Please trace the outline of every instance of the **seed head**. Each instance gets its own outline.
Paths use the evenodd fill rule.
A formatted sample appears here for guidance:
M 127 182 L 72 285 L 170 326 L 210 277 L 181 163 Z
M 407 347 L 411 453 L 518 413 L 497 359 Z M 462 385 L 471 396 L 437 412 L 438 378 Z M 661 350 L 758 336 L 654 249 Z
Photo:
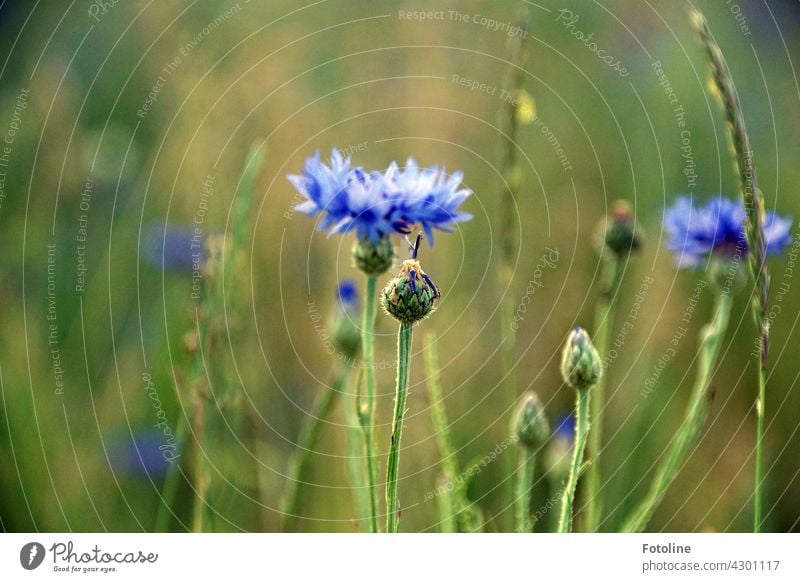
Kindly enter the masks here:
M 381 304 L 385 312 L 398 320 L 402 323 L 411 324 L 423 319 L 432 313 L 435 301 L 439 296 L 438 290 L 428 276 L 422 269 L 417 259 L 409 259 L 404 261 L 398 275 L 388 282 L 381 295 Z

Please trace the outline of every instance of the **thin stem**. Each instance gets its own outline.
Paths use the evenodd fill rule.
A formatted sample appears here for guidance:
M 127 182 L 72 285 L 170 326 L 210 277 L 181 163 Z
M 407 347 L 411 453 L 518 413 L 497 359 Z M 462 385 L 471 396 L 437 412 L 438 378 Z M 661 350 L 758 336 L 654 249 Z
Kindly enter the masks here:
M 763 475 L 763 450 L 764 428 L 765 419 L 766 375 L 764 368 L 760 367 L 759 372 L 758 399 L 756 403 L 757 424 L 756 447 L 754 500 L 754 532 L 759 534 L 762 530 L 762 497 Z
M 447 488 L 452 481 L 445 474 L 441 474 L 437 482 L 437 488 L 444 492 L 436 497 L 437 500 L 436 505 L 440 530 L 443 533 L 457 533 L 459 530 L 457 518 L 458 511 L 454 504 L 454 500 L 453 495 L 448 492 Z
M 179 462 L 174 459 L 169 465 L 166 472 L 161 495 L 161 502 L 158 509 L 155 525 L 155 532 L 168 532 L 171 519 L 173 515 L 173 507 L 178 488 Z M 176 423 L 175 434 L 175 441 L 179 452 L 183 452 L 186 438 L 187 428 L 187 422 L 185 414 L 183 410 L 178 416 Z
M 192 532 L 197 533 L 203 532 L 205 524 L 204 518 L 208 495 L 209 485 L 209 478 L 207 470 L 204 450 L 206 419 L 206 397 L 199 393 L 195 393 L 195 407 L 194 430 L 195 437 L 194 480 L 195 494 L 193 510 Z
M 534 480 L 535 472 L 536 451 L 526 447 L 520 447 L 519 452 L 519 464 L 517 475 L 515 498 L 516 518 L 516 531 L 521 533 L 524 532 L 532 532 L 535 525 L 530 517 L 532 489 Z
M 603 443 L 603 411 L 606 405 L 605 392 L 608 375 L 608 355 L 615 317 L 615 295 L 621 279 L 622 271 L 619 260 L 612 254 L 604 261 L 602 289 L 595 308 L 594 335 L 595 346 L 603 362 L 603 372 L 593 388 L 591 417 L 593 424 L 587 447 L 590 464 L 587 470 L 586 483 L 584 491 L 585 531 L 590 532 L 595 531 L 601 519 L 603 503 L 600 488 L 601 474 L 598 460 Z
M 377 463 L 374 440 L 374 426 L 376 391 L 375 371 L 373 361 L 374 357 L 373 340 L 375 322 L 377 298 L 377 276 L 369 275 L 367 279 L 367 287 L 365 297 L 362 321 L 362 337 L 363 363 L 365 368 L 366 386 L 365 402 L 359 408 L 359 417 L 363 434 L 365 453 L 367 461 L 367 474 L 370 506 L 369 519 L 370 531 L 374 533 L 379 531 L 378 518 Z
M 684 418 L 676 433 L 669 450 L 660 463 L 648 493 L 623 525 L 622 532 L 641 532 L 646 527 L 656 508 L 663 498 L 669 485 L 674 479 L 686 458 L 691 445 L 695 443 L 708 415 L 709 404 L 708 390 L 713 372 L 716 366 L 720 349 L 729 320 L 732 300 L 730 292 L 721 292 L 717 294 L 714 316 L 712 321 L 702 329 L 700 334 L 699 363 L 695 383 Z
M 732 76 L 721 50 L 711 34 L 704 16 L 694 9 L 691 13 L 692 22 L 706 50 L 717 91 L 724 108 L 737 165 L 741 196 L 747 217 L 745 228 L 748 250 L 748 263 L 755 291 L 752 295 L 751 307 L 759 334 L 760 349 L 759 353 L 757 415 L 755 480 L 754 487 L 754 530 L 757 534 L 761 531 L 763 463 L 763 443 L 766 381 L 769 335 L 768 306 L 770 277 L 766 261 L 765 208 L 764 196 L 758 186 L 757 174 L 743 112 Z
M 459 478 L 459 467 L 446 413 L 443 394 L 439 377 L 439 367 L 435 344 L 437 336 L 431 332 L 426 335 L 425 349 L 426 383 L 429 393 L 431 418 L 433 423 L 437 445 L 442 460 L 443 470 L 443 483 L 441 499 L 443 506 L 452 508 L 456 516 L 457 530 L 463 532 L 471 532 L 481 529 L 481 521 L 471 505 L 466 494 L 466 481 Z
M 397 494 L 398 488 L 398 479 L 399 457 L 403 424 L 407 394 L 410 363 L 409 358 L 413 329 L 411 324 L 402 323 L 398 335 L 398 368 L 394 412 L 391 441 L 387 466 L 387 486 L 386 491 L 387 513 L 387 533 L 398 533 L 399 525 L 398 498 Z
M 346 374 L 342 364 L 337 364 L 337 369 L 334 373 L 332 386 L 324 388 L 318 392 L 309 413 L 305 418 L 299 435 L 295 450 L 290 460 L 287 475 L 289 489 L 283 501 L 282 506 L 283 532 L 293 531 L 296 525 L 301 506 L 303 486 L 308 482 L 313 457 L 316 453 L 322 431 L 323 425 L 327 422 L 334 405 L 344 386 Z
M 506 73 L 504 84 L 514 95 L 514 99 L 507 99 L 498 115 L 498 125 L 504 135 L 500 144 L 500 162 L 503 174 L 504 186 L 500 199 L 499 215 L 500 219 L 500 235 L 498 239 L 500 258 L 499 283 L 501 291 L 504 295 L 501 308 L 501 318 L 503 345 L 502 351 L 504 400 L 511 402 L 517 399 L 515 362 L 516 356 L 516 326 L 515 318 L 516 301 L 511 290 L 515 260 L 520 248 L 518 219 L 516 214 L 517 202 L 522 185 L 523 169 L 519 159 L 519 147 L 517 143 L 519 124 L 517 109 L 525 78 L 525 70 L 528 54 L 525 34 L 508 38 L 508 61 L 510 65 Z M 523 5 L 520 9 L 517 21 L 523 30 L 527 30 L 530 16 L 528 7 Z M 506 456 L 501 465 L 503 476 L 513 473 L 513 457 Z M 503 479 L 502 492 L 506 500 L 513 494 L 512 479 Z M 507 530 L 512 527 L 512 512 L 506 512 L 502 519 Z
M 589 430 L 589 414 L 590 388 L 577 390 L 576 416 L 576 435 L 574 446 L 572 462 L 567 482 L 562 497 L 562 505 L 558 528 L 558 533 L 568 533 L 572 531 L 573 521 L 573 504 L 579 478 Z
M 348 457 L 348 472 L 354 492 L 354 498 L 359 511 L 359 524 L 363 521 L 368 522 L 371 514 L 370 496 L 367 473 L 368 469 L 365 455 L 363 433 L 360 426 L 359 415 L 359 404 L 363 375 L 363 368 L 360 368 L 354 387 L 354 391 L 345 395 L 345 399 L 343 407 L 344 416 L 347 427 Z

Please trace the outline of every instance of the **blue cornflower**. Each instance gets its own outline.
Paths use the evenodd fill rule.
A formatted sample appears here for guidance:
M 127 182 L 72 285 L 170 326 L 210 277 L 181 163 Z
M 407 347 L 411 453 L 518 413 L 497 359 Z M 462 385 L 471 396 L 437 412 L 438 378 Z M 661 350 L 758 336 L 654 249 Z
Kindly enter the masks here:
M 738 253 L 744 256 L 748 250 L 744 227 L 746 215 L 742 202 L 720 197 L 712 199 L 704 206 L 696 206 L 690 197 L 681 197 L 665 212 L 664 225 L 668 235 L 666 247 L 675 254 L 678 267 L 696 267 L 705 259 L 713 255 L 722 256 L 731 256 Z M 791 241 L 790 231 L 792 223 L 792 218 L 783 218 L 772 212 L 767 212 L 765 216 L 765 233 L 766 249 L 768 254 L 780 254 Z
M 143 256 L 148 264 L 156 268 L 180 271 L 189 271 L 196 269 L 205 262 L 206 256 L 204 241 L 204 237 L 197 236 L 193 230 L 188 228 L 176 228 L 157 224 L 149 227 L 143 237 Z
M 558 417 L 554 425 L 553 435 L 546 452 L 544 460 L 550 477 L 557 481 L 565 478 L 569 471 L 575 437 L 575 417 L 570 414 L 565 414 Z
M 401 169 L 393 161 L 384 175 L 386 184 L 397 204 L 397 223 L 402 227 L 400 232 L 407 232 L 412 224 L 419 224 L 423 229 L 429 241 L 433 242 L 433 227 L 451 233 L 454 224 L 470 220 L 472 215 L 457 210 L 471 193 L 468 189 L 460 188 L 464 173 L 457 171 L 448 176 L 445 170 L 434 166 L 421 169 L 413 158 L 408 158 L 405 168 Z
M 355 282 L 349 279 L 343 279 L 337 287 L 337 306 L 329 328 L 335 346 L 348 361 L 352 361 L 358 354 L 361 343 L 361 331 L 359 325 L 359 320 L 356 315 L 359 301 L 358 290 Z
M 167 441 L 162 433 L 149 429 L 131 434 L 118 434 L 110 438 L 106 448 L 112 469 L 116 472 L 129 476 L 146 475 L 157 477 L 164 474 L 172 461 L 180 457 L 175 444 Z
M 351 279 L 343 279 L 339 284 L 337 288 L 337 297 L 339 305 L 344 312 L 355 312 L 358 308 L 358 289 L 355 282 Z
M 554 437 L 555 439 L 564 441 L 571 444 L 575 437 L 575 417 L 571 414 L 566 414 L 559 416 L 555 424 Z
M 329 165 L 321 161 L 319 152 L 306 160 L 302 175 L 292 175 L 288 177 L 297 190 L 306 200 L 294 208 L 310 216 L 323 215 L 319 225 L 320 230 L 328 230 L 330 234 L 355 232 L 359 239 L 376 242 L 392 234 L 408 234 L 414 225 L 420 225 L 432 243 L 434 228 L 451 232 L 454 224 L 470 219 L 471 215 L 457 211 L 460 204 L 470 195 L 470 191 L 460 187 L 463 175 L 460 171 L 449 176 L 436 166 L 421 169 L 411 157 L 402 171 L 394 161 L 385 172 L 367 171 L 360 167 L 351 168 L 350 158 L 333 149 Z
M 314 216 L 324 211 L 326 214 L 320 222 L 319 229 L 323 230 L 336 224 L 349 215 L 349 208 L 346 189 L 348 185 L 351 172 L 349 156 L 345 157 L 335 148 L 332 152 L 329 166 L 322 161 L 318 150 L 314 157 L 307 158 L 302 175 L 291 175 L 287 177 L 294 186 L 307 200 L 296 206 L 295 209 L 310 216 Z

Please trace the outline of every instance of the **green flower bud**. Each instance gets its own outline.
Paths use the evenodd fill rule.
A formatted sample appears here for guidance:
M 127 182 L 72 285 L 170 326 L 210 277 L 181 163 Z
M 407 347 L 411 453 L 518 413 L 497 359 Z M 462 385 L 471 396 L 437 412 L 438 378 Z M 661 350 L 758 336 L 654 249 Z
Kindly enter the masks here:
M 390 269 L 392 265 L 394 256 L 394 250 L 389 236 L 383 236 L 376 243 L 369 239 L 357 239 L 353 249 L 353 258 L 355 266 L 367 275 L 379 275 L 384 273 Z
M 381 304 L 385 312 L 403 323 L 410 324 L 425 318 L 434 310 L 434 302 L 439 296 L 439 292 L 429 277 L 422 271 L 419 261 L 414 258 L 404 261 L 399 274 L 388 283 L 381 294 Z
M 639 251 L 642 245 L 641 230 L 634 219 L 632 210 L 629 203 L 625 200 L 617 200 L 612 204 L 611 213 L 600 225 L 598 231 L 601 241 L 608 249 L 618 257 L 622 257 Z
M 516 435 L 521 445 L 532 450 L 538 449 L 548 440 L 550 433 L 550 427 L 543 408 L 537 395 L 533 392 L 528 392 L 523 397 L 518 406 L 512 421 L 512 434 Z
M 561 370 L 564 381 L 572 387 L 578 390 L 585 390 L 591 388 L 599 379 L 601 372 L 601 362 L 599 354 L 593 345 L 589 336 L 582 328 L 576 327 L 571 333 L 566 342 L 562 355 Z

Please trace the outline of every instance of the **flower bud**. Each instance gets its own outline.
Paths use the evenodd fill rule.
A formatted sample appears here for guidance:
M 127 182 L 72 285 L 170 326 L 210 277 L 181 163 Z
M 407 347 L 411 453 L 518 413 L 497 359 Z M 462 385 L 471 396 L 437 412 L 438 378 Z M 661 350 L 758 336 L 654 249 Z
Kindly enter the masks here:
M 599 233 L 603 244 L 619 258 L 638 251 L 642 244 L 641 230 L 635 220 L 629 203 L 625 200 L 616 200 L 612 205 L 610 215 L 600 224 Z
M 368 238 L 359 238 L 354 245 L 353 250 L 353 258 L 355 266 L 367 275 L 379 275 L 384 273 L 390 269 L 392 265 L 394 256 L 394 250 L 389 236 L 383 236 L 376 242 Z
M 517 408 L 512 423 L 512 433 L 517 436 L 520 444 L 528 449 L 535 450 L 541 447 L 548 439 L 550 432 L 550 428 L 543 408 L 537 395 L 533 392 L 529 392 L 524 395 Z
M 360 331 L 358 324 L 358 293 L 355 283 L 350 280 L 342 280 L 339 285 L 337 291 L 337 306 L 329 328 L 335 347 L 348 360 L 354 360 L 358 354 L 361 342 Z
M 439 296 L 439 292 L 429 277 L 422 271 L 419 261 L 414 258 L 404 261 L 399 274 L 388 283 L 381 294 L 381 304 L 385 312 L 405 324 L 410 324 L 425 318 L 433 311 L 435 301 Z
M 561 370 L 564 381 L 572 387 L 578 390 L 585 390 L 591 388 L 599 379 L 601 372 L 601 360 L 587 333 L 581 327 L 576 327 L 569 336 L 562 352 Z

